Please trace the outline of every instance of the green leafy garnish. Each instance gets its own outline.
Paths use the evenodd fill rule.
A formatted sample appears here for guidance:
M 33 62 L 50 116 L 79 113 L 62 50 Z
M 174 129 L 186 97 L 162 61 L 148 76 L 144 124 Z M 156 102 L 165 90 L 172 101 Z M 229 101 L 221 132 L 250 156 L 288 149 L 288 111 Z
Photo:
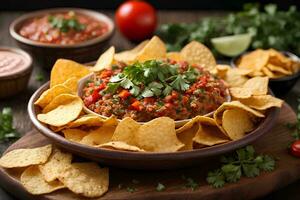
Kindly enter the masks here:
M 289 123 L 285 124 L 286 127 L 294 131 L 291 134 L 291 135 L 294 139 L 294 141 L 300 139 L 300 97 L 298 97 L 297 102 L 298 100 L 297 112 L 296 117 L 297 115 L 297 121 L 294 123 Z M 289 149 L 293 141 L 288 144 L 288 147 Z
M 247 33 L 252 35 L 251 49 L 262 48 L 264 49 L 269 48 L 274 48 L 280 50 L 292 51 L 297 54 L 300 54 L 299 41 L 300 43 L 300 14 L 297 10 L 296 6 L 291 6 L 287 11 L 280 11 L 275 4 L 271 4 L 265 5 L 263 9 L 257 4 L 245 4 L 243 10 L 239 12 L 229 14 L 223 17 L 210 17 L 201 19 L 199 22 L 191 23 L 182 23 L 164 24 L 158 28 L 157 34 L 167 43 L 167 47 L 169 51 L 178 51 L 186 44 L 191 41 L 195 40 L 203 43 L 211 49 L 213 49 L 210 39 L 217 37 Z
M 189 88 L 191 84 L 195 82 L 197 77 L 199 76 L 199 72 L 195 69 L 193 67 L 189 67 L 185 72 L 179 72 L 179 65 L 174 65 L 160 61 L 154 60 L 150 60 L 143 63 L 138 62 L 128 66 L 124 68 L 123 72 L 110 78 L 110 82 L 108 85 L 107 92 L 113 93 L 120 87 L 128 89 L 133 96 L 140 97 L 165 96 L 169 95 L 173 90 L 180 91 L 185 91 Z
M 2 140 L 6 141 L 11 139 L 15 139 L 20 137 L 20 135 L 13 126 L 13 117 L 11 108 L 7 107 L 3 108 L 1 113 L 0 114 L 0 138 L 1 142 Z
M 184 187 L 186 188 L 190 188 L 194 191 L 195 190 L 199 187 L 198 183 L 193 180 L 193 179 L 189 177 L 185 177 L 183 174 L 182 179 L 186 181 Z
M 73 13 L 75 12 L 71 12 L 69 13 L 70 17 L 69 19 L 64 19 L 66 18 L 51 15 L 48 17 L 48 21 L 53 28 L 57 28 L 58 29 L 62 32 L 67 32 L 72 29 L 73 30 L 77 31 L 81 31 L 85 29 L 85 25 L 80 23 L 77 19 L 75 14 Z
M 165 190 L 166 189 L 165 185 L 161 184 L 163 183 L 158 183 L 156 187 L 156 191 L 160 192 Z
M 221 157 L 221 162 L 224 164 L 220 168 L 213 171 L 209 172 L 206 179 L 209 184 L 216 188 L 223 187 L 226 183 L 230 183 L 237 182 L 243 175 L 247 177 L 255 177 L 259 175 L 263 170 L 268 172 L 274 170 L 275 166 L 275 160 L 271 156 L 265 155 L 256 155 L 254 148 L 252 146 L 248 146 L 237 150 L 231 155 Z
M 38 73 L 35 77 L 35 79 L 36 81 L 43 82 L 45 79 L 44 75 L 42 73 Z
M 137 188 L 130 186 L 126 188 L 127 192 L 128 192 L 132 193 L 137 191 Z

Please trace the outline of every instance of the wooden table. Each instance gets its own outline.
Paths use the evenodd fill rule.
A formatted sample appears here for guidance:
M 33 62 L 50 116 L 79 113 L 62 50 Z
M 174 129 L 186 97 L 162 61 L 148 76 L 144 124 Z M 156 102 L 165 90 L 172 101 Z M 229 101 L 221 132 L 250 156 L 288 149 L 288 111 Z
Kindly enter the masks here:
M 14 114 L 14 120 L 15 126 L 20 133 L 23 134 L 30 130 L 33 127 L 27 114 L 27 103 L 29 99 L 33 92 L 45 82 L 49 79 L 49 73 L 41 68 L 41 66 L 37 66 L 34 62 L 34 69 L 30 81 L 28 88 L 26 91 L 14 97 L 8 99 L 0 100 L 0 110 L 6 106 L 12 107 Z M 159 11 L 159 23 L 174 22 L 193 22 L 200 18 L 205 16 L 220 15 L 225 13 L 211 11 L 207 12 L 201 11 Z M 11 46 L 16 46 L 16 45 L 10 36 L 8 29 L 9 25 L 14 19 L 22 14 L 22 12 L 0 12 L 0 45 Z M 298 191 L 300 190 L 300 179 L 299 181 L 289 186 L 267 196 L 263 199 L 299 199 Z M 133 45 L 121 36 L 119 32 L 116 32 L 112 40 L 112 44 L 119 50 L 126 49 L 132 47 Z M 295 111 L 297 103 L 297 94 L 300 94 L 300 80 L 297 84 L 284 98 L 293 108 Z M 0 188 L 0 199 L 6 200 L 10 200 L 14 198 L 12 198 Z M 37 74 L 42 74 L 45 76 L 45 80 L 42 82 L 37 81 L 35 78 Z M 9 145 L 9 143 L 0 143 L 0 152 L 3 152 Z M 113 12 L 109 11 L 102 11 L 106 14 L 113 18 Z

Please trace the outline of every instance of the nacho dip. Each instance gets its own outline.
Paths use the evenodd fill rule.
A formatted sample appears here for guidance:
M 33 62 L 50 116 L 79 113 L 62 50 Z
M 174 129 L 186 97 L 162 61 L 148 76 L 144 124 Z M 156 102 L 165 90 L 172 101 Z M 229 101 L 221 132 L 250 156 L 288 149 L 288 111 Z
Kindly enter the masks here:
M 158 117 L 166 116 L 176 120 L 190 119 L 198 115 L 204 115 L 217 109 L 222 103 L 226 101 L 227 93 L 227 88 L 223 81 L 209 72 L 199 65 L 190 65 L 184 61 L 176 61 L 169 59 L 164 59 L 160 60 L 151 60 L 143 62 L 138 62 L 128 65 L 122 62 L 117 62 L 109 68 L 96 73 L 87 81 L 83 91 L 83 100 L 85 105 L 91 110 L 101 115 L 108 117 L 114 115 L 120 119 L 128 117 L 140 122 L 144 122 L 149 121 Z

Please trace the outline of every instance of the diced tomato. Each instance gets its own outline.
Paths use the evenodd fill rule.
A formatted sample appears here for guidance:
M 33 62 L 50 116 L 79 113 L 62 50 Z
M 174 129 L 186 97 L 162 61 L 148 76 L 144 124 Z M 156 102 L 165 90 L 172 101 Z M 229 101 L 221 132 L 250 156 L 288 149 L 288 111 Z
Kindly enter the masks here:
M 200 79 L 200 81 L 199 86 L 202 87 L 206 86 L 206 85 L 208 81 L 208 80 L 207 76 L 202 76 Z
M 89 96 L 84 99 L 84 102 L 87 107 L 88 106 L 92 104 L 93 103 L 93 99 L 92 95 Z
M 108 70 L 104 70 L 100 75 L 100 78 L 105 78 L 110 77 L 113 73 L 113 71 L 109 69 L 106 69 Z
M 93 103 L 97 101 L 101 96 L 97 90 L 96 90 L 92 93 L 92 97 Z
M 172 98 L 173 99 L 177 99 L 178 97 L 178 93 L 177 92 L 173 90 L 171 94 Z
M 142 109 L 140 101 L 137 100 L 131 104 L 131 108 L 135 110 L 140 111 Z
M 171 102 L 172 101 L 172 97 L 173 96 L 169 95 L 165 97 L 164 100 L 166 102 Z
M 170 103 L 166 103 L 165 106 L 167 108 L 172 108 L 174 106 Z
M 189 99 L 187 96 L 183 96 L 182 99 L 183 104 L 187 104 Z
M 144 99 L 144 102 L 147 104 L 153 104 L 155 101 L 155 99 L 151 97 L 148 97 Z
M 126 89 L 122 90 L 119 94 L 119 97 L 123 99 L 123 100 L 129 98 L 127 97 L 131 96 L 131 93 L 127 90 Z

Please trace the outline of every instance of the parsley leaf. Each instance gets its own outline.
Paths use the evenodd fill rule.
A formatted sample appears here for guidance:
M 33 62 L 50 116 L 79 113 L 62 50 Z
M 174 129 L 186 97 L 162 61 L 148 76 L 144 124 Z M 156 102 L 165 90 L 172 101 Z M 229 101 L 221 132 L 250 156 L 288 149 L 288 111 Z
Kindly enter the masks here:
M 85 25 L 80 23 L 77 19 L 74 13 L 75 12 L 70 12 L 69 15 L 72 14 L 72 15 L 70 19 L 68 19 L 61 17 L 51 15 L 48 17 L 48 21 L 53 28 L 57 28 L 58 29 L 62 32 L 67 32 L 71 29 L 76 31 L 80 31 L 84 30 L 86 26 Z
M 275 169 L 275 160 L 271 156 L 265 155 L 256 155 L 253 146 L 245 146 L 247 147 L 236 150 L 233 154 L 221 157 L 221 163 L 224 163 L 220 168 L 215 170 L 208 173 L 206 180 L 209 184 L 216 188 L 223 187 L 227 183 L 237 182 L 243 175 L 247 177 L 255 177 L 259 175 L 261 171 L 271 171 Z
M 178 75 L 174 81 L 169 84 L 175 89 L 180 91 L 184 91 L 188 89 L 189 87 L 189 85 L 186 80 L 185 80 L 183 75 Z
M 182 179 L 186 181 L 185 185 L 183 186 L 186 188 L 190 188 L 194 191 L 195 190 L 199 187 L 198 183 L 193 180 L 193 179 L 189 177 L 185 177 L 183 174 Z
M 137 190 L 137 188 L 129 186 L 129 187 L 126 188 L 127 191 L 131 193 L 138 191 Z

